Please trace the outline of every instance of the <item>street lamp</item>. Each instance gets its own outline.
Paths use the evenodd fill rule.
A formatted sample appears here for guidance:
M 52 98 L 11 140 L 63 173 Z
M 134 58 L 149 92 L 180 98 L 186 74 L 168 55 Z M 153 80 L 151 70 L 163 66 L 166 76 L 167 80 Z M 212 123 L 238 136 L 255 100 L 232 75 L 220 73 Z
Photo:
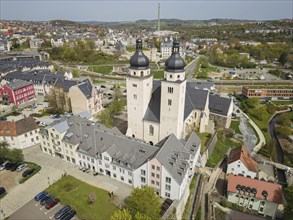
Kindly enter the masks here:
M 47 177 L 48 181 L 48 185 L 50 186 L 50 177 Z

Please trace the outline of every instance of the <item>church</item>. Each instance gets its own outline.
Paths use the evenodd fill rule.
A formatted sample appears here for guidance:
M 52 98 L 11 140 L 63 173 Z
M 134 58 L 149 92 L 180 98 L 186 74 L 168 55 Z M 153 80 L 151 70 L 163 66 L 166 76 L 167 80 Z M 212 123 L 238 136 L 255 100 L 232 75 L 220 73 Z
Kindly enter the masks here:
M 232 99 L 210 94 L 209 90 L 199 89 L 196 87 L 194 82 L 187 82 L 184 69 L 185 63 L 179 52 L 180 45 L 178 41 L 174 40 L 172 48 L 172 53 L 165 63 L 164 79 L 160 80 L 154 80 L 150 70 L 148 57 L 143 54 L 142 47 L 142 40 L 137 38 L 136 45 L 136 51 L 130 59 L 130 64 L 129 73 L 126 79 L 127 91 L 127 101 L 128 127 L 126 135 L 143 140 L 151 144 L 155 144 L 172 133 L 179 139 L 186 139 L 195 128 L 201 133 L 206 132 L 212 133 L 216 124 L 221 127 L 230 128 L 233 107 L 233 103 Z

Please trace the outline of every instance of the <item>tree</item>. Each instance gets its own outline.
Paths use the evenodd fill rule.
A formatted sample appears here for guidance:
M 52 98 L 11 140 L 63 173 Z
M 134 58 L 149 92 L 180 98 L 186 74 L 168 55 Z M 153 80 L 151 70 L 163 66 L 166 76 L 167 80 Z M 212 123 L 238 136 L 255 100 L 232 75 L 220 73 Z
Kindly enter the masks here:
M 95 202 L 96 198 L 96 194 L 97 193 L 93 192 L 89 194 L 91 195 L 88 196 L 88 202 L 89 204 L 93 204 Z
M 282 52 L 278 60 L 283 66 L 287 61 L 288 53 L 286 52 Z
M 9 156 L 9 160 L 12 162 L 19 163 L 23 163 L 24 159 L 24 156 L 21 149 L 12 149 L 11 151 L 10 149 Z
M 278 120 L 277 120 L 279 124 L 283 125 L 284 126 L 290 126 L 291 124 L 290 120 L 287 116 L 286 114 L 280 114 L 282 115 L 278 116 Z
M 120 100 L 123 96 L 121 89 L 122 88 L 117 87 L 113 89 L 115 90 L 114 91 L 113 96 L 114 100 Z
M 132 217 L 129 211 L 130 210 L 124 209 L 123 210 L 119 210 L 115 211 L 113 215 L 112 215 L 110 219 L 113 220 L 132 220 Z
M 153 188 L 152 188 L 148 186 L 144 186 L 143 188 L 136 188 L 131 192 L 131 196 L 128 198 L 127 202 L 126 207 L 130 212 L 130 213 L 134 218 L 139 212 L 141 216 L 144 216 L 144 219 L 149 218 L 153 220 L 158 219 L 160 219 L 160 212 L 161 208 L 160 199 L 156 194 Z
M 257 107 L 259 103 L 259 99 L 257 98 L 251 98 L 247 99 L 246 103 L 248 106 L 248 107 L 252 108 Z
M 280 128 L 276 128 L 276 133 L 282 137 L 284 138 L 288 138 L 289 135 L 291 135 L 291 129 L 288 127 L 278 127 Z
M 101 110 L 100 114 L 96 117 L 101 121 L 99 122 L 106 126 L 110 128 L 113 127 L 113 117 L 111 117 L 111 114 L 108 107 L 106 110 L 105 108 L 102 112 Z
M 9 147 L 9 144 L 5 141 L 1 142 L 0 143 L 0 163 L 1 163 L 8 159 L 9 153 L 10 151 L 8 147 Z
M 293 213 L 293 185 L 290 186 L 284 189 L 284 193 L 286 201 L 287 201 L 287 205 L 285 207 L 283 215 L 284 220 L 288 220 L 292 219 Z
M 151 218 L 142 214 L 138 212 L 137 214 L 136 212 L 135 219 L 138 220 L 153 220 Z

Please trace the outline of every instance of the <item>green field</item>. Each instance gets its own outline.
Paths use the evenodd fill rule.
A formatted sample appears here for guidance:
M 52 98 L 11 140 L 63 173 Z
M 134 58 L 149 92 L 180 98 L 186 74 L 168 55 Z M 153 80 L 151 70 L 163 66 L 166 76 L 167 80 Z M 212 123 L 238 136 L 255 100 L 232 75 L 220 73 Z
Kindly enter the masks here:
M 232 119 L 230 128 L 234 130 L 236 132 L 234 133 L 241 134 L 241 132 L 239 128 L 240 121 L 239 120 L 235 121 L 233 120 Z
M 210 133 L 199 133 L 197 130 L 196 133 L 199 137 L 201 140 L 201 153 L 204 152 L 207 146 L 209 139 L 210 141 L 211 135 Z
M 76 210 L 78 215 L 79 219 L 93 220 L 102 219 L 110 219 L 113 213 L 118 209 L 115 205 L 110 202 L 110 199 L 107 191 L 100 189 L 90 185 L 78 180 L 71 176 L 67 176 L 57 181 L 46 190 L 51 194 L 60 199 L 63 205 L 69 205 Z M 96 195 L 96 201 L 92 204 L 88 204 L 88 196 L 94 191 Z
M 229 149 L 229 148 L 233 148 L 241 146 L 242 143 L 237 143 L 233 142 L 230 138 L 226 137 L 225 137 L 223 141 L 221 141 L 220 135 L 218 132 L 218 140 L 211 155 L 208 160 L 206 166 L 212 167 L 212 168 L 216 166 L 224 157 L 224 156 Z
M 164 77 L 164 70 L 158 70 L 156 71 L 152 71 L 153 77 L 155 79 L 163 79 Z
M 105 74 L 108 74 L 112 72 L 113 68 L 112 66 L 91 66 L 89 69 L 93 71 L 93 72 Z

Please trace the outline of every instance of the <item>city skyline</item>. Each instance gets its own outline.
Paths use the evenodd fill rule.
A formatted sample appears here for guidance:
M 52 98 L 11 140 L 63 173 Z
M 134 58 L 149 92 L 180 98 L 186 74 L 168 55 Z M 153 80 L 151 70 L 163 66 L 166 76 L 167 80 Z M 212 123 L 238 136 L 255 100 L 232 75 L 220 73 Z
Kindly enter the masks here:
M 58 19 L 76 21 L 100 21 L 104 22 L 127 21 L 133 21 L 143 19 L 151 20 L 157 18 L 157 5 L 160 2 L 161 6 L 161 19 L 166 19 L 175 18 L 183 20 L 207 20 L 216 18 L 225 19 L 261 20 L 292 19 L 292 1 L 283 0 L 281 1 L 264 1 L 266 0 L 252 1 L 248 0 L 244 1 L 188 1 L 101 1 L 96 0 L 90 1 L 74 1 L 70 0 L 66 1 L 38 1 L 0 0 L 0 20 L 18 20 L 45 21 Z

